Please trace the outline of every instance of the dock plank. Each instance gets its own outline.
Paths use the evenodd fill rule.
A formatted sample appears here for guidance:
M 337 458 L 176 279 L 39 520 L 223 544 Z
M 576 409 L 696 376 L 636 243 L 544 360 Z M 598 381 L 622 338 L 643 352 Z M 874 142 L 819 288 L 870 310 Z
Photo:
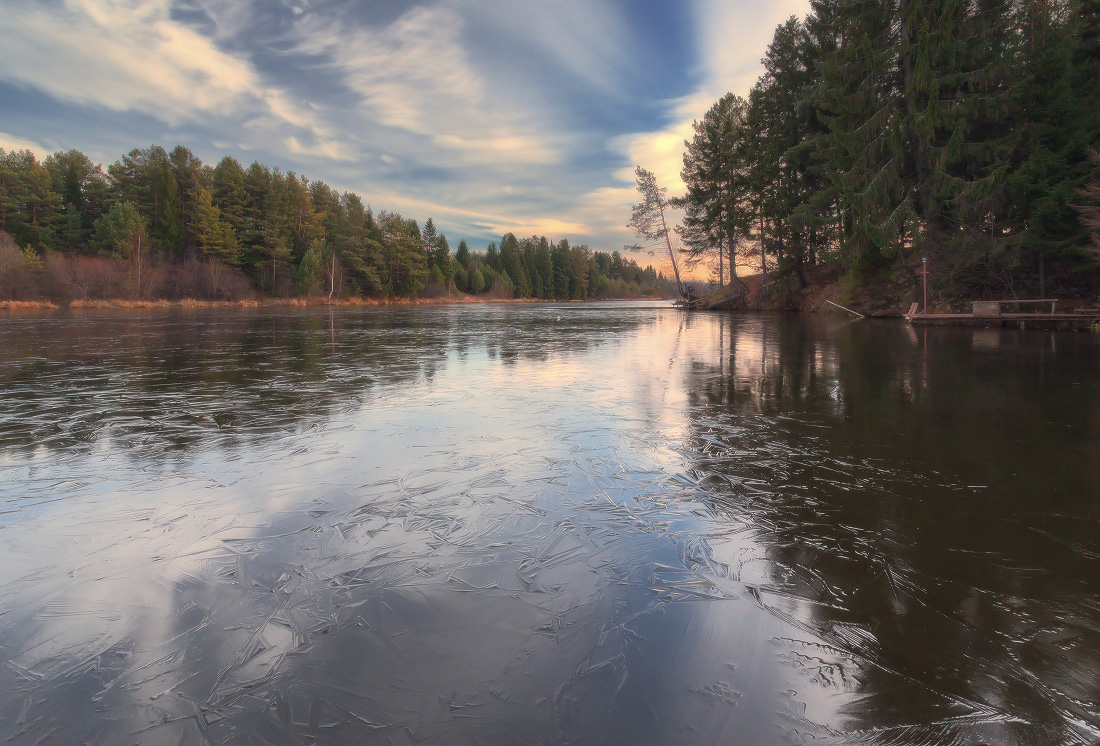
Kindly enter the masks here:
M 918 313 L 908 317 L 910 323 L 919 324 L 1015 328 L 1089 330 L 1093 324 L 1100 320 L 1100 314 L 1062 313 L 1051 314 L 1047 313 L 1007 313 L 994 316 L 943 313 L 925 314 Z

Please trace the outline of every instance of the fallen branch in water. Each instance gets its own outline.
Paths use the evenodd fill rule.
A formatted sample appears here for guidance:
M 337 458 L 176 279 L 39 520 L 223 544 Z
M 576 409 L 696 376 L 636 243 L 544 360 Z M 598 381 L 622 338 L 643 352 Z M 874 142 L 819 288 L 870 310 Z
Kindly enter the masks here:
M 825 302 L 836 307 L 855 315 L 861 318 L 865 318 L 864 315 L 840 305 L 831 301 L 827 300 Z

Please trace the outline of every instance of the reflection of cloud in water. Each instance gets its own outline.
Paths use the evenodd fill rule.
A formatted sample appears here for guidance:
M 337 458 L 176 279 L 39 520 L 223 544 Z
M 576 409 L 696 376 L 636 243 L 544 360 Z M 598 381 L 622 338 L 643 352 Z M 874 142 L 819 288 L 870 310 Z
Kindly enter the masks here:
M 113 357 L 114 375 L 145 389 L 151 411 L 161 402 L 249 401 L 277 393 L 295 414 L 261 413 L 191 435 L 182 457 L 166 462 L 153 445 L 135 454 L 107 436 L 135 405 L 108 412 L 91 446 L 57 439 L 44 449 L 18 446 L 3 462 L 7 514 L 0 530 L 0 657 L 13 673 L 0 683 L 0 736 L 32 741 L 48 733 L 61 742 L 225 743 L 382 742 L 789 743 L 886 723 L 883 739 L 904 737 L 892 726 L 970 717 L 980 691 L 942 707 L 915 694 L 909 712 L 899 709 L 898 698 L 922 692 L 920 672 L 900 676 L 890 631 L 868 623 L 903 620 L 920 604 L 925 559 L 906 550 L 915 525 L 887 512 L 869 529 L 838 496 L 853 485 L 882 500 L 902 480 L 873 454 L 839 463 L 863 434 L 843 425 L 853 385 L 832 362 L 843 342 L 804 329 L 797 365 L 780 354 L 792 344 L 768 322 L 749 327 L 760 344 L 727 346 L 740 332 L 717 317 L 613 306 L 553 307 L 560 329 L 540 306 L 287 316 L 248 315 L 236 329 L 173 331 L 128 321 L 150 346 L 132 348 L 130 357 L 179 360 L 192 373 L 171 379 L 170 366 Z M 226 377 L 261 335 L 265 372 L 241 384 Z M 986 600 L 961 601 L 978 625 Z M 85 402 L 58 412 L 74 420 L 93 408 Z M 760 362 L 738 378 L 751 346 Z M 990 705 L 986 725 L 1012 705 Z M 155 444 L 158 425 L 146 424 L 142 437 Z

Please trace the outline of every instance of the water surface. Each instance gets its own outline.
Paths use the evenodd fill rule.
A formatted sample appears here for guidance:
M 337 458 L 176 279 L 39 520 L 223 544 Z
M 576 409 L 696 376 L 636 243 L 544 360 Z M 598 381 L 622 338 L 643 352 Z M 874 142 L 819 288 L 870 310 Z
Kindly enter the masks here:
M 1100 740 L 1100 341 L 1087 334 L 908 328 L 898 323 L 787 316 L 685 315 L 660 304 L 536 304 L 363 310 L 107 312 L 0 318 L 0 738 L 10 743 L 169 744 L 538 744 L 1067 744 Z

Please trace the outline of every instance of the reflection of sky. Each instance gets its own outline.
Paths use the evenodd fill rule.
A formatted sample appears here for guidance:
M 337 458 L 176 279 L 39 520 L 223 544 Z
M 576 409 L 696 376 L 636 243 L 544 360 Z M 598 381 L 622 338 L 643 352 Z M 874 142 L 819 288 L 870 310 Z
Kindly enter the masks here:
M 238 358 L 233 350 L 266 338 L 276 372 L 239 384 L 238 399 L 263 391 L 295 417 L 200 421 L 183 452 L 128 451 L 112 420 L 135 417 L 131 404 L 101 407 L 100 437 L 88 444 L 11 450 L 0 464 L 0 491 L 7 514 L 0 530 L 0 654 L 14 674 L 0 689 L 0 734 L 27 708 L 28 734 L 58 727 L 62 737 L 84 737 L 98 706 L 113 715 L 97 734 L 106 743 L 151 726 L 148 738 L 224 742 L 247 723 L 273 743 L 328 733 L 338 742 L 401 732 L 428 740 L 594 736 L 643 742 L 791 742 L 802 734 L 959 717 L 995 733 L 1006 706 L 993 688 L 953 702 L 905 674 L 879 645 L 891 641 L 888 629 L 873 629 L 852 601 L 892 580 L 913 612 L 920 609 L 927 561 L 902 550 L 916 529 L 896 514 L 864 528 L 860 512 L 812 522 L 804 516 L 846 509 L 836 495 L 855 486 L 884 505 L 899 494 L 899 475 L 846 449 L 860 438 L 830 393 L 843 381 L 833 361 L 848 332 L 828 327 L 795 343 L 765 322 L 739 326 L 720 316 L 689 316 L 643 304 L 411 311 L 377 317 L 374 311 L 291 317 L 286 326 L 249 326 L 258 316 L 246 315 L 174 358 L 161 333 L 133 334 L 104 366 L 110 381 L 140 372 L 152 412 L 158 398 L 208 405 L 224 391 L 213 371 Z M 88 401 L 55 411 L 60 419 L 87 420 Z M 74 389 L 44 377 L 39 386 L 78 400 Z M 174 364 L 207 372 L 196 379 L 171 379 Z M 864 556 L 886 558 L 886 575 L 861 567 Z M 129 368 L 127 360 L 150 356 L 176 363 Z M 839 451 L 820 438 L 823 428 L 841 429 Z M 811 464 L 817 481 L 799 482 L 793 474 Z M 359 379 L 374 381 L 364 392 L 340 388 Z M 931 495 L 937 482 L 906 474 Z M 905 697 L 925 709 L 897 709 Z M 276 355 L 284 340 L 298 352 Z
M 623 727 L 654 697 L 668 698 L 671 711 L 733 707 L 742 696 L 767 705 L 778 673 L 762 657 L 740 672 L 712 657 L 716 647 L 733 653 L 749 644 L 741 633 L 717 634 L 718 618 L 749 619 L 756 629 L 765 618 L 751 605 L 729 618 L 722 602 L 664 609 L 667 600 L 699 583 L 678 547 L 700 519 L 686 515 L 664 483 L 683 461 L 674 446 L 684 432 L 682 389 L 666 352 L 683 333 L 678 316 L 654 309 L 631 335 L 609 337 L 575 354 L 565 347 L 538 360 L 490 356 L 490 345 L 468 348 L 463 361 L 450 354 L 432 376 L 377 390 L 355 409 L 338 411 L 246 448 L 208 444 L 175 466 L 139 459 L 113 447 L 39 457 L 31 452 L 8 459 L 9 504 L 31 504 L 6 525 L 2 579 L 7 657 L 26 686 L 75 713 L 87 712 L 86 690 L 94 668 L 109 682 L 100 696 L 126 715 L 116 733 L 134 730 L 154 715 L 122 694 L 153 692 L 181 735 L 195 723 L 192 698 L 248 716 L 258 711 L 239 695 L 245 681 L 293 703 L 303 687 L 328 701 L 325 718 L 341 718 L 335 700 L 324 695 L 325 682 L 357 683 L 344 661 L 369 668 L 374 642 L 361 640 L 355 615 L 384 639 L 386 625 L 422 636 L 423 651 L 390 648 L 391 664 L 409 669 L 420 697 L 439 697 L 455 689 L 479 696 L 482 675 L 541 699 L 569 680 L 556 706 L 576 710 L 549 717 L 528 701 L 496 714 L 519 729 L 596 728 L 600 717 L 583 703 L 605 700 Z M 391 689 L 359 682 L 355 701 L 399 722 L 404 717 Z M 524 650 L 535 684 L 515 678 L 516 650 Z M 766 687 L 747 695 L 731 688 L 740 678 Z M 561 323 L 586 328 L 584 318 L 567 309 Z M 377 664 L 382 681 L 399 674 Z M 713 719 L 712 729 L 728 728 L 727 718 Z

